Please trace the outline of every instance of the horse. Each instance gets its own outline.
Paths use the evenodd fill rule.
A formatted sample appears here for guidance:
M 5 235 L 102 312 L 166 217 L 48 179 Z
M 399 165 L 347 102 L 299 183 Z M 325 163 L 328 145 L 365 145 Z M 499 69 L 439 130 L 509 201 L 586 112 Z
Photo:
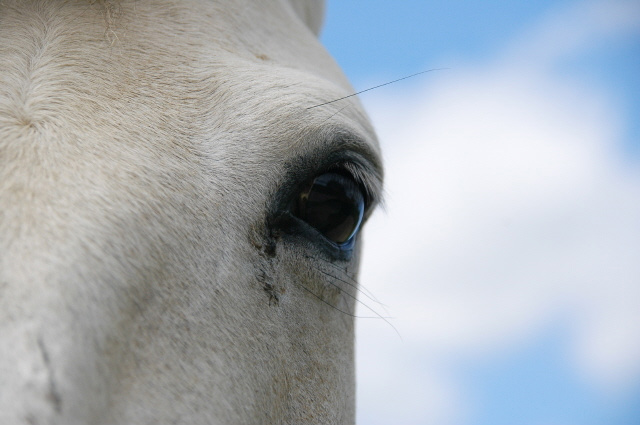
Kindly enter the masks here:
M 349 424 L 355 421 L 354 324 L 362 226 L 380 199 L 383 171 L 378 143 L 373 129 L 357 98 L 348 96 L 354 90 L 317 38 L 323 21 L 323 5 L 317 0 L 143 0 L 2 0 L 0 10 L 0 424 Z

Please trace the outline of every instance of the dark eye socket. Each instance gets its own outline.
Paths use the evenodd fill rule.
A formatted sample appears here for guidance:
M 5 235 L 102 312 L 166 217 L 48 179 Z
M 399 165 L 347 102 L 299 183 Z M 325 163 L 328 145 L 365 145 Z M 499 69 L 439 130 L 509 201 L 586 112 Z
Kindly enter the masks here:
M 331 241 L 341 246 L 347 245 L 352 242 L 361 225 L 365 209 L 365 198 L 359 185 L 350 177 L 334 172 L 327 172 L 316 177 L 310 185 L 299 194 L 296 207 L 294 212 L 297 217 L 316 229 Z

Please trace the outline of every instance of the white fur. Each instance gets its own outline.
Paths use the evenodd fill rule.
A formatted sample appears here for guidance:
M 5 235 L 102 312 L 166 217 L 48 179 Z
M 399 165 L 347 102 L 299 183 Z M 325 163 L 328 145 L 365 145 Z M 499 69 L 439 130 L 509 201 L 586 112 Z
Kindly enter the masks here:
M 317 1 L 52 1 L 1 0 L 0 4 L 0 424 L 343 424 L 354 422 L 353 317 L 339 311 L 353 312 L 355 290 L 346 283 L 355 277 L 359 248 L 350 259 L 331 258 L 314 238 L 284 236 L 270 228 L 269 213 L 297 160 L 313 166 L 332 154 L 355 151 L 363 160 L 359 177 L 376 191 L 380 175 L 377 142 L 364 113 L 354 98 L 311 109 L 306 108 L 349 94 L 353 90 L 316 38 L 322 10 Z

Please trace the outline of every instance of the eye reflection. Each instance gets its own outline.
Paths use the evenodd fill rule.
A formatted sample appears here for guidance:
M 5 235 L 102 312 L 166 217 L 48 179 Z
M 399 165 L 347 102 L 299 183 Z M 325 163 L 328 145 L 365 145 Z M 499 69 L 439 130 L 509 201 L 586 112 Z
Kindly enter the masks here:
M 316 177 L 310 186 L 300 194 L 297 207 L 297 216 L 316 229 L 331 241 L 340 245 L 344 245 L 352 240 L 359 229 L 363 218 L 365 206 L 364 197 L 360 188 L 352 179 L 341 174 L 330 172 Z

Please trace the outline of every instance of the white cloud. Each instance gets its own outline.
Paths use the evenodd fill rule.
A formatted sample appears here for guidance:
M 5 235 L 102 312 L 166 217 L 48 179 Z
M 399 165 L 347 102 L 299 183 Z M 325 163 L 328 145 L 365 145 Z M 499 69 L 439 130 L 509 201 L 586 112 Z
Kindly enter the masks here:
M 617 107 L 603 92 L 552 73 L 553 63 L 597 38 L 638 27 L 639 18 L 631 19 L 629 13 L 638 7 L 632 3 L 617 3 L 611 8 L 603 8 L 603 3 L 589 3 L 585 7 L 562 12 L 510 47 L 502 59 L 490 65 L 464 68 L 429 77 L 429 85 L 410 96 L 390 97 L 388 90 L 364 98 L 382 141 L 387 167 L 387 214 L 376 214 L 368 224 L 361 282 L 389 307 L 403 342 L 383 322 L 363 319 L 358 322 L 358 370 L 361 423 L 457 423 L 465 413 L 464 395 L 442 368 L 451 358 L 490 355 L 524 340 L 560 317 L 571 317 L 573 359 L 577 371 L 603 390 L 623 388 L 640 377 L 640 167 L 624 160 L 621 152 L 622 128 Z M 530 61 L 517 51 L 538 52 L 532 56 L 540 66 L 521 68 Z M 565 33 L 574 37 L 558 47 L 558 37 Z M 371 315 L 361 308 L 360 315 Z

